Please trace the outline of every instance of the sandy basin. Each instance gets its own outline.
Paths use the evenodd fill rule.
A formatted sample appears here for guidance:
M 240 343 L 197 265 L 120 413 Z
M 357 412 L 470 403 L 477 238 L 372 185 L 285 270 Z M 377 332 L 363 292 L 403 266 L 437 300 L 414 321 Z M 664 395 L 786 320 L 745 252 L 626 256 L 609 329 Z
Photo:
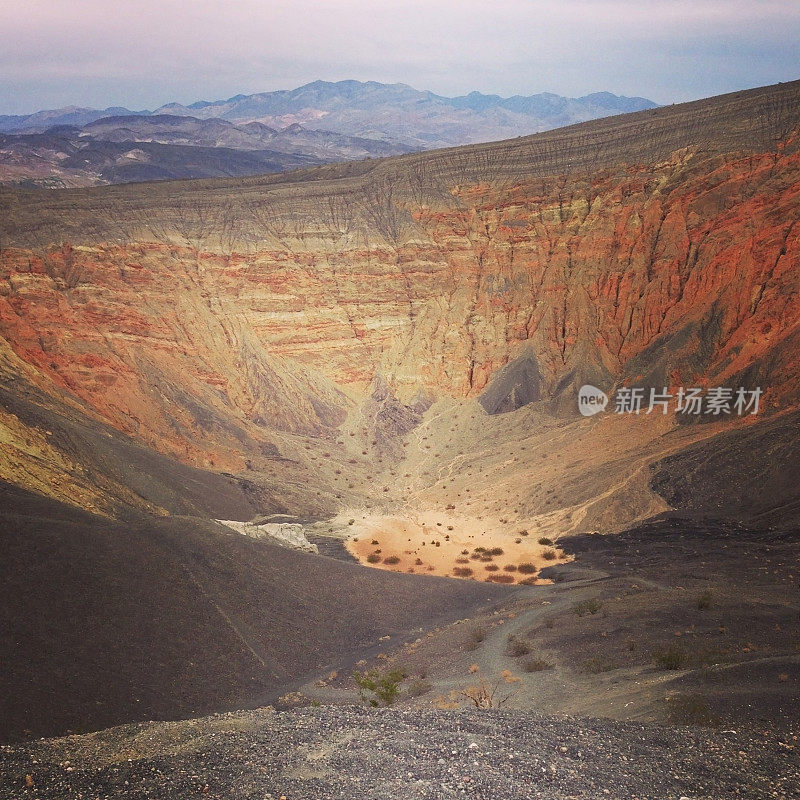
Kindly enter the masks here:
M 344 524 L 348 526 L 350 535 L 346 542 L 347 550 L 363 564 L 382 569 L 411 573 L 427 574 L 509 584 L 550 582 L 537 577 L 539 569 L 569 560 L 552 544 L 538 544 L 538 534 L 520 527 L 505 531 L 500 523 L 468 517 L 448 516 L 434 512 L 422 512 L 412 517 L 362 514 L 353 511 Z

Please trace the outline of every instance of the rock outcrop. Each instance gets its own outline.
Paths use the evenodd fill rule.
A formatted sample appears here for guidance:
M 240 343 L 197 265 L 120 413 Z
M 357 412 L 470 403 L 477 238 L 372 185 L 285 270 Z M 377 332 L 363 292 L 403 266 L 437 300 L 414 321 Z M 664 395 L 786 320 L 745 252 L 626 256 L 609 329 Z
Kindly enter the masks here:
M 286 547 L 304 552 L 318 553 L 318 545 L 310 543 L 306 537 L 303 526 L 296 523 L 272 523 L 256 524 L 244 522 L 225 520 L 217 520 L 222 524 L 234 530 L 243 535 L 256 539 L 266 539 Z

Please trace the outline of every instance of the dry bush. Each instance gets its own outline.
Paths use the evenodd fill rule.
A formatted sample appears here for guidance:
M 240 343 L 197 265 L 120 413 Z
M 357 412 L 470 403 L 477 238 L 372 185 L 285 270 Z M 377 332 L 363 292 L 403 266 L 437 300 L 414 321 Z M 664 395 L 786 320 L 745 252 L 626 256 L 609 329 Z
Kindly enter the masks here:
M 503 705 L 511 696 L 511 694 L 503 695 L 498 692 L 502 678 L 492 684 L 483 679 L 478 685 L 468 687 L 461 692 L 461 696 L 471 702 L 475 708 L 482 709 L 486 709 L 497 708 Z
M 465 649 L 469 651 L 475 650 L 485 639 L 486 635 L 486 629 L 481 626 L 479 626 L 470 630 L 468 634 L 466 643 L 465 644 Z
M 552 665 L 540 658 L 532 657 L 522 662 L 523 670 L 527 673 L 531 673 L 549 670 L 552 669 Z
M 524 639 L 522 639 L 512 634 L 508 636 L 506 651 L 507 655 L 516 658 L 530 654 L 532 648 L 530 642 Z

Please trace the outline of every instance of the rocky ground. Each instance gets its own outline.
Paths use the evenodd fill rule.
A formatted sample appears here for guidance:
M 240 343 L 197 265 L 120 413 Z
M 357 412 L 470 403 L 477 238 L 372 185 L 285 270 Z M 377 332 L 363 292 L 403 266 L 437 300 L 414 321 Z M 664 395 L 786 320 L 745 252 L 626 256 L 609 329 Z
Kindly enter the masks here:
M 263 710 L 226 715 L 188 722 L 129 726 L 81 737 L 46 741 L 0 750 L 0 786 L 6 798 L 169 798 L 197 797 L 300 800 L 410 798 L 442 799 L 460 797 L 513 800 L 584 798 L 657 799 L 700 798 L 792 798 L 800 793 L 800 752 L 797 734 L 753 738 L 730 730 L 712 733 L 608 721 L 572 719 L 494 710 L 412 712 L 351 707 L 324 707 L 285 712 Z

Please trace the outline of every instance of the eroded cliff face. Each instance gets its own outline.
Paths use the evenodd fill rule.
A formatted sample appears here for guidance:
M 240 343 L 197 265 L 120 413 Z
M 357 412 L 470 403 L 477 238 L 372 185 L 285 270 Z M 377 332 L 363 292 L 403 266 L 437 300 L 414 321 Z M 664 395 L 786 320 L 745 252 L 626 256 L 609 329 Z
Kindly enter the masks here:
M 101 418 L 155 448 L 193 464 L 226 469 L 243 469 L 252 440 L 269 447 L 271 430 L 317 435 L 337 427 L 351 408 L 363 401 L 378 374 L 401 399 L 474 396 L 482 392 L 499 369 L 528 349 L 538 362 L 542 398 L 553 398 L 588 379 L 609 386 L 622 377 L 643 377 L 666 385 L 726 382 L 756 365 L 771 402 L 793 402 L 798 388 L 793 343 L 800 311 L 800 153 L 788 146 L 779 152 L 714 158 L 683 150 L 665 163 L 498 186 L 454 186 L 447 206 L 407 206 L 416 228 L 403 242 L 320 243 L 299 237 L 280 249 L 223 253 L 151 242 L 52 247 L 41 253 L 11 247 L 0 256 L 0 331 L 19 358 L 33 366 L 42 378 L 74 395 Z
M 434 401 L 478 398 L 490 414 L 540 400 L 550 414 L 575 415 L 575 390 L 585 381 L 609 390 L 626 379 L 656 386 L 761 385 L 765 410 L 787 409 L 799 401 L 800 141 L 797 132 L 800 83 L 589 124 L 522 140 L 336 167 L 289 177 L 111 187 L 86 192 L 0 192 L 0 325 L 5 381 L 20 381 L 75 417 L 106 425 L 181 463 L 221 472 L 244 473 L 291 489 L 277 504 L 284 508 L 313 486 L 326 508 L 341 506 L 372 476 L 371 461 L 400 456 L 399 441 Z M 3 475 L 14 483 L 28 459 L 17 449 Z M 343 486 L 339 462 L 358 475 Z M 18 441 L 20 433 L 8 420 L 6 442 Z M 87 490 L 74 469 L 75 491 Z M 49 484 L 41 474 L 30 485 Z

